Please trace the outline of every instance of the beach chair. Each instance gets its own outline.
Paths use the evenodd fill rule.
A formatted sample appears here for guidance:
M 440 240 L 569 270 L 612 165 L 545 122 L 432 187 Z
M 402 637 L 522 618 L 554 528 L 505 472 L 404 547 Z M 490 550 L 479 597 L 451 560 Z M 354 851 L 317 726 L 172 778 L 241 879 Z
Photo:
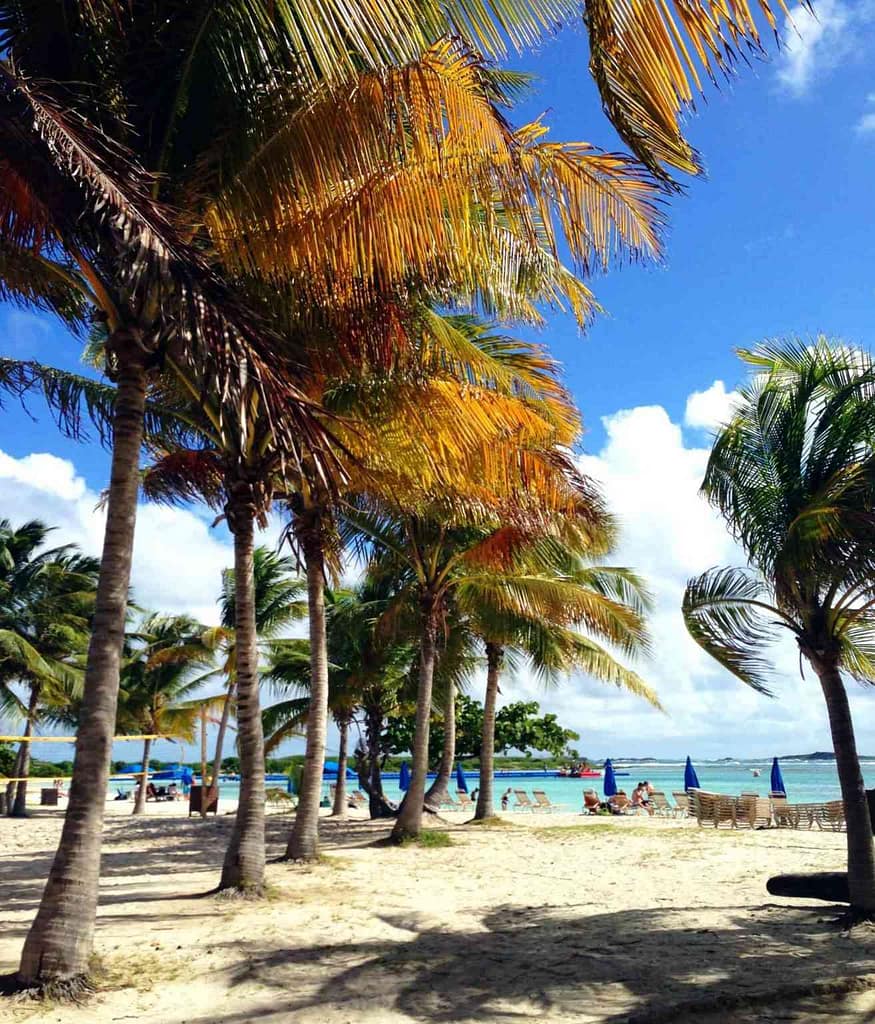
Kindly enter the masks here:
M 843 801 L 839 800 L 837 801 L 832 801 L 819 805 L 816 814 L 816 820 L 819 827 L 825 829 L 829 829 L 833 831 L 841 831 L 845 829 L 846 825 Z
M 772 803 L 767 799 L 748 794 L 742 794 L 736 802 L 736 826 L 744 825 L 752 829 L 757 828 L 769 827 L 772 822 Z
M 671 792 L 675 802 L 675 816 L 685 817 L 691 815 L 690 799 L 688 794 L 684 791 Z
M 454 806 L 461 810 L 474 810 L 476 806 L 474 802 L 471 799 L 468 793 L 460 790 L 457 791 L 458 800 L 458 804 Z
M 583 792 L 584 801 L 582 814 L 598 814 L 601 808 L 601 801 L 595 790 L 588 789 Z
M 365 794 L 361 790 L 357 789 L 350 792 L 350 800 L 359 808 L 368 806 L 368 800 Z
M 513 811 L 519 810 L 534 811 L 535 807 L 530 800 L 526 792 L 522 790 L 513 790 L 516 801 L 512 808 Z
M 650 804 L 653 810 L 654 815 L 664 817 L 674 816 L 675 812 L 675 808 L 670 804 L 664 792 L 656 791 L 650 795 Z
M 545 792 L 533 789 L 532 793 L 535 799 L 538 809 L 542 809 L 546 812 L 552 813 L 565 811 L 567 805 L 563 804 L 553 804 Z
M 647 814 L 647 810 L 643 805 L 639 806 L 632 806 L 630 798 L 623 792 L 617 794 L 609 800 L 609 805 L 614 813 L 622 815 L 636 814 L 640 811 Z

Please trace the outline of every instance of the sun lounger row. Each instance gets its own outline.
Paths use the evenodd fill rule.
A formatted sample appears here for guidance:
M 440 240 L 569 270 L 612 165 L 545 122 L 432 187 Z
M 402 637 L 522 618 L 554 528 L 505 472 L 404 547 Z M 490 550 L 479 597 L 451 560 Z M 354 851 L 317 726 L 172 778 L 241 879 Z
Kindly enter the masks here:
M 514 802 L 506 808 L 513 811 L 540 812 L 567 812 L 567 805 L 553 803 L 543 790 L 532 790 L 532 800 L 525 790 L 513 790 Z M 474 811 L 476 804 L 466 792 L 457 791 L 458 800 L 454 800 L 449 793 L 440 806 L 450 809 Z
M 757 828 L 769 827 L 774 823 L 777 827 L 808 828 L 817 827 L 838 831 L 845 828 L 844 808 L 841 801 L 812 804 L 789 804 L 784 797 L 776 796 L 766 798 L 751 794 L 743 794 L 737 797 L 692 790 L 689 795 L 689 813 L 696 818 L 699 825 L 710 824 L 716 828 L 721 826 Z
M 808 803 L 790 804 L 784 799 L 774 799 L 773 804 L 774 820 L 777 827 L 802 828 L 812 829 L 816 824 L 818 828 L 841 832 L 846 827 L 843 802 L 840 800 L 823 803 Z

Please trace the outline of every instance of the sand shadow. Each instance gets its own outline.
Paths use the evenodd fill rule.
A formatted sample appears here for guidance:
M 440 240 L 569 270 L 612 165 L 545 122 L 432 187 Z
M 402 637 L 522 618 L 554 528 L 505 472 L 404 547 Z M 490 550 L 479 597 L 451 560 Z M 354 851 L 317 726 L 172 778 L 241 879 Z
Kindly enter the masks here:
M 322 1007 L 355 1019 L 357 1011 L 382 1005 L 413 1020 L 438 1024 L 474 1020 L 498 1024 L 550 1014 L 561 1020 L 596 1019 L 612 1024 L 633 1020 L 672 1020 L 710 1010 L 729 994 L 741 1001 L 772 998 L 779 989 L 803 989 L 834 973 L 861 977 L 875 970 L 875 938 L 848 939 L 836 928 L 834 907 L 789 907 L 766 904 L 760 907 L 723 908 L 721 927 L 698 928 L 695 910 L 634 910 L 579 916 L 540 907 L 501 906 L 463 931 L 420 926 L 415 919 L 383 917 L 384 923 L 407 934 L 380 941 L 349 942 L 281 950 L 246 946 L 239 966 L 232 970 L 230 986 L 254 985 L 270 994 L 270 1007 L 257 1019 L 277 1022 L 295 1019 L 295 1013 Z M 252 1016 L 233 1013 L 209 1018 L 215 1024 L 242 1024 Z

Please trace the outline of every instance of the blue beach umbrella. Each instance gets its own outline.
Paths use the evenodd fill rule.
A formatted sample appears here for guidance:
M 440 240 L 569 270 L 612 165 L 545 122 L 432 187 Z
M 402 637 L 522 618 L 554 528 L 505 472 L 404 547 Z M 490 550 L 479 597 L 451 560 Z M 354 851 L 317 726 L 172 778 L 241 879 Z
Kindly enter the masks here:
M 456 770 L 456 784 L 459 791 L 467 793 L 468 789 L 467 781 L 463 770 L 461 764 L 458 764 Z
M 411 775 L 409 767 L 407 762 L 402 762 L 399 774 L 399 787 L 401 791 L 407 791 L 410 785 Z
M 774 793 L 781 793 L 786 795 L 786 790 L 779 763 L 777 757 L 774 757 L 771 771 L 771 791 Z
M 611 760 L 607 759 L 604 766 L 604 770 L 603 787 L 605 796 L 610 797 L 617 794 L 618 789 L 615 774 Z
M 690 757 L 687 755 L 684 777 L 684 790 L 697 789 L 701 788 L 695 769 L 692 764 Z

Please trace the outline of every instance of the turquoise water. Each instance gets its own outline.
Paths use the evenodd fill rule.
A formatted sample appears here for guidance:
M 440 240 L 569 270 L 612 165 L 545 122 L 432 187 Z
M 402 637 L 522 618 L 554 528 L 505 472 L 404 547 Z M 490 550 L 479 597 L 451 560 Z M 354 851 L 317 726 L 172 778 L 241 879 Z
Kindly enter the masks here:
M 769 794 L 771 762 L 746 761 L 734 763 L 699 762 L 695 764 L 702 789 L 736 796 L 742 792 L 754 792 L 764 797 Z M 839 798 L 840 790 L 835 764 L 830 762 L 786 762 L 781 765 L 788 798 L 792 802 L 819 802 Z M 569 810 L 580 810 L 584 789 L 592 788 L 602 795 L 603 779 L 581 779 L 561 778 L 549 773 L 542 776 L 497 778 L 495 784 L 496 806 L 506 788 L 524 789 L 529 793 L 535 788 L 544 790 L 552 802 L 566 804 Z M 615 765 L 617 773 L 630 772 L 617 778 L 618 786 L 629 793 L 639 781 L 646 779 L 671 799 L 671 792 L 683 790 L 684 762 L 626 766 Z M 397 801 L 402 797 L 396 779 L 385 779 L 384 789 L 388 798 Z M 221 783 L 220 798 L 236 799 L 239 792 L 238 782 Z M 868 788 L 875 788 L 875 763 L 863 764 L 863 773 Z M 469 791 L 478 785 L 477 773 L 467 773 Z M 761 771 L 760 777 L 754 777 L 752 771 L 755 767 Z M 280 782 L 268 782 L 270 786 L 282 787 Z M 454 794 L 456 786 L 454 778 L 450 788 Z M 129 789 L 130 785 L 118 784 L 118 788 Z M 353 787 L 354 783 L 349 779 L 348 786 Z

